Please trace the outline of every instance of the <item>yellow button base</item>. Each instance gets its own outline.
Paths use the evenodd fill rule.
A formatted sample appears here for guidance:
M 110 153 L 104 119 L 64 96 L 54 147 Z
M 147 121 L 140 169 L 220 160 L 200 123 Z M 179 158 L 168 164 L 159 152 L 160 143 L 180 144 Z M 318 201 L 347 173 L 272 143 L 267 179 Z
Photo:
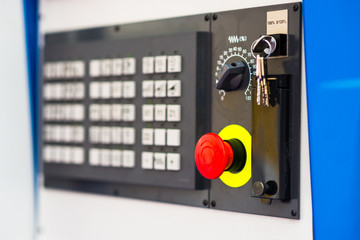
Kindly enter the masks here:
M 249 132 L 244 128 L 238 125 L 233 124 L 225 127 L 218 135 L 224 140 L 228 140 L 234 138 L 240 140 L 243 144 L 246 150 L 246 162 L 243 170 L 237 173 L 233 173 L 226 171 L 220 176 L 221 181 L 223 181 L 227 186 L 231 187 L 236 188 L 240 187 L 244 185 L 250 180 L 251 176 L 251 158 L 252 160 L 251 153 L 251 136 Z

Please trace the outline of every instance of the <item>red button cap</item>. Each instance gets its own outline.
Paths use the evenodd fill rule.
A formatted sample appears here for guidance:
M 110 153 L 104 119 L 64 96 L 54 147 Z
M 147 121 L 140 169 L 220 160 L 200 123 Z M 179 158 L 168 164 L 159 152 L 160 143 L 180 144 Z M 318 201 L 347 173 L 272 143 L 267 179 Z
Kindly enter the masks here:
M 195 150 L 195 162 L 198 169 L 201 174 L 206 178 L 211 179 L 215 179 L 221 176 L 224 171 L 230 167 L 233 161 L 233 152 L 232 148 L 229 143 L 222 140 L 217 134 L 211 133 L 207 133 L 201 137 L 197 143 Z

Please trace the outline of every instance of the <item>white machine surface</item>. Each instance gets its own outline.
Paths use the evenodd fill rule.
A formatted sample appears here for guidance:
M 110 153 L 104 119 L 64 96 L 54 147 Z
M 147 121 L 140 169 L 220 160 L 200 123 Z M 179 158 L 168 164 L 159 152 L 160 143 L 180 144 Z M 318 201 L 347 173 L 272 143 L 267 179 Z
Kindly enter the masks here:
M 301 200 L 300 204 L 301 214 L 300 220 L 294 220 L 214 210 L 116 197 L 96 195 L 50 189 L 40 187 L 39 207 L 40 221 L 38 232 L 38 239 L 44 240 L 107 239 L 230 239 L 307 239 L 313 239 L 312 224 L 312 215 L 307 118 L 305 79 L 303 79 L 302 93 L 301 164 Z M 253 7 L 264 5 L 286 3 L 287 1 L 276 0 L 270 2 L 265 0 L 232 2 L 227 4 L 220 1 L 167 1 L 163 0 L 155 1 L 138 0 L 140 1 L 92 0 L 85 1 L 77 0 L 67 1 L 61 0 L 41 0 L 41 14 L 40 29 L 42 34 L 52 32 L 142 21 L 211 12 Z M 227 229 L 237 229 L 237 235 L 232 231 Z M 305 78 L 304 62 L 302 75 Z
M 33 164 L 31 144 L 30 109 L 27 72 L 26 54 L 23 7 L 22 1 L 10 1 L 0 0 L 0 71 L 1 75 L 0 102 L 1 113 L 0 128 L 0 187 L 1 191 L 0 206 L 0 239 L 32 239 L 34 235 L 34 197 Z

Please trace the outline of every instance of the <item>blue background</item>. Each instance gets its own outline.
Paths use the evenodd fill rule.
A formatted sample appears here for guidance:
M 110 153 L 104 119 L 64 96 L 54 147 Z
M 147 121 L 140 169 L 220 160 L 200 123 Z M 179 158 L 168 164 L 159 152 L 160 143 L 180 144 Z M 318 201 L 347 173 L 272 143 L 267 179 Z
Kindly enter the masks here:
M 359 61 L 360 21 L 360 0 L 330 1 L 324 1 L 304 0 L 303 5 L 304 28 L 305 34 L 305 51 L 306 69 L 310 151 L 313 206 L 314 234 L 315 240 L 342 239 L 360 239 L 360 193 L 359 189 L 360 157 L 360 110 L 359 106 L 360 92 L 360 66 Z

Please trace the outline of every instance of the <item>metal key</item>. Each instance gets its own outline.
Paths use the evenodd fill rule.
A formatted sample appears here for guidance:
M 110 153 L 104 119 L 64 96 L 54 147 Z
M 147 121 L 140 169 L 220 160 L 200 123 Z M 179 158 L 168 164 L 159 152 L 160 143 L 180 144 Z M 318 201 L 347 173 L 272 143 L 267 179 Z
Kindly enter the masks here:
M 261 84 L 261 71 L 262 73 L 261 68 L 260 59 L 260 55 L 257 55 L 256 58 L 256 78 L 257 94 L 257 105 L 260 105 L 260 100 Z
M 264 58 L 259 59 L 261 60 L 261 72 L 263 88 L 263 105 L 266 105 L 264 106 L 269 107 L 269 102 L 268 89 L 265 73 Z

